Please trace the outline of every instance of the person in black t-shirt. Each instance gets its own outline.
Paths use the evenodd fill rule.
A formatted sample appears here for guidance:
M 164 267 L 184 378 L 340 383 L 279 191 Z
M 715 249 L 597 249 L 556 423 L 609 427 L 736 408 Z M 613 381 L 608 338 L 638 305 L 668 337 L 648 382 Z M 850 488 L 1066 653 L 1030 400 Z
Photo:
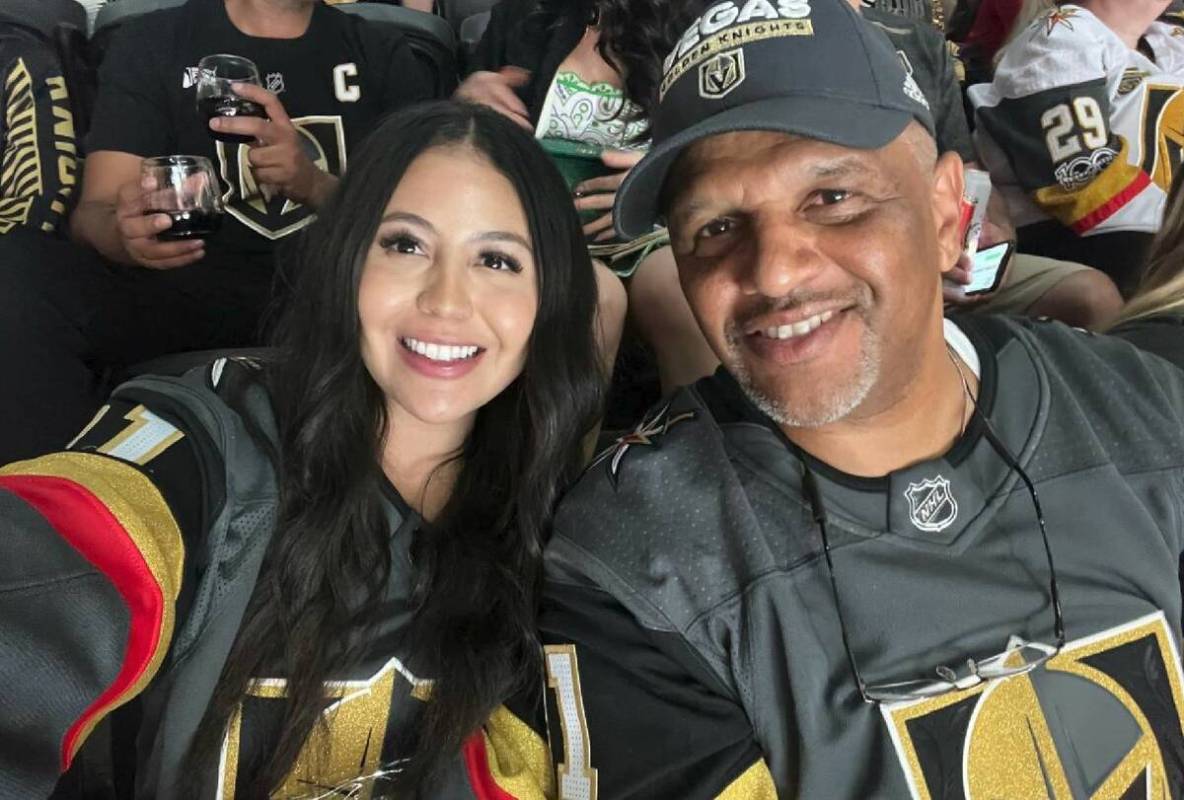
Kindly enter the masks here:
M 0 293 L 7 307 L 0 317 L 0 373 L 23 376 L 0 393 L 0 462 L 58 448 L 93 411 L 104 389 L 94 370 L 181 351 L 254 344 L 262 311 L 270 299 L 276 244 L 306 226 L 347 165 L 348 154 L 385 113 L 431 96 L 433 85 L 402 36 L 312 0 L 191 0 L 182 7 L 151 13 L 127 22 L 113 38 L 103 62 L 79 206 L 70 219 L 72 238 L 87 249 L 10 233 L 0 245 Z M 144 215 L 139 173 L 142 158 L 170 154 L 200 155 L 211 159 L 221 179 L 226 216 L 220 231 L 203 241 L 161 242 L 154 237 L 170 223 L 165 215 Z M 256 137 L 250 145 L 217 143 L 196 107 L 195 80 L 199 59 L 212 53 L 232 53 L 255 61 L 266 89 L 252 96 L 264 105 L 270 120 L 237 121 L 238 132 Z

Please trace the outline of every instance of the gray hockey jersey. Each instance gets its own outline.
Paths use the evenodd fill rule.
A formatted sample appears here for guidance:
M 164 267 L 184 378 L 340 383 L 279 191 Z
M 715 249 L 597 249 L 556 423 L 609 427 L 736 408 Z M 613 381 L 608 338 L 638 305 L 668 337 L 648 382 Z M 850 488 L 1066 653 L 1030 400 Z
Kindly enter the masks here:
M 1052 324 L 986 319 L 961 323 L 980 373 L 980 416 L 945 455 L 872 480 L 846 475 L 796 449 L 723 372 L 682 391 L 596 463 L 562 505 L 547 557 L 548 579 L 542 625 L 547 652 L 550 727 L 558 752 L 559 797 L 567 798 L 1036 798 L 1180 797 L 1184 791 L 1184 688 L 1179 653 L 1181 590 L 1178 576 L 1184 529 L 1184 372 L 1125 343 Z M 984 420 L 1034 484 L 1042 507 L 1068 635 L 1060 652 L 1037 669 L 917 701 L 877 704 L 861 699 L 845 652 L 817 522 L 803 494 L 803 459 L 815 474 L 834 561 L 834 576 L 854 660 L 869 685 L 936 677 L 935 670 L 1002 653 L 1014 637 L 1048 645 L 1055 641 L 1049 570 L 1032 496 L 986 433 Z M 956 329 L 947 340 L 967 344 Z

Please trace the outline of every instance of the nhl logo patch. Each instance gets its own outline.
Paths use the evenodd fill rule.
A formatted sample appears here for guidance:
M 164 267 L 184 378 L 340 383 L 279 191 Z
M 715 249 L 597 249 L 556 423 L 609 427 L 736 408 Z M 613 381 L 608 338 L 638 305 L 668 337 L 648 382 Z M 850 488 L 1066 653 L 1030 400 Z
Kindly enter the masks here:
M 910 518 L 914 526 L 920 530 L 930 532 L 941 532 L 955 521 L 958 511 L 958 506 L 951 490 L 950 482 L 939 474 L 933 479 L 924 480 L 918 483 L 910 483 L 904 494 L 910 505 Z
M 282 73 L 278 72 L 267 73 L 265 81 L 267 90 L 275 94 L 279 94 L 285 91 L 284 78 Z
M 739 48 L 733 50 L 719 53 L 699 66 L 699 95 L 706 99 L 721 99 L 731 92 L 743 82 L 746 76 L 743 50 Z

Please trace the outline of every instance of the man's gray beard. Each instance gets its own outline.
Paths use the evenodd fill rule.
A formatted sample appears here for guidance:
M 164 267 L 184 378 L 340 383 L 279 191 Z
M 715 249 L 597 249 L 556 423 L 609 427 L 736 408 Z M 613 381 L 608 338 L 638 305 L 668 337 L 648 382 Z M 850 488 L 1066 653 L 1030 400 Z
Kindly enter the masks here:
M 847 417 L 862 404 L 880 377 L 880 353 L 879 342 L 869 327 L 865 328 L 856 373 L 853 380 L 844 386 L 835 387 L 833 394 L 812 410 L 790 408 L 785 402 L 769 396 L 756 387 L 740 356 L 740 331 L 732 326 L 726 336 L 730 362 L 727 366 L 749 399 L 759 410 L 781 426 L 789 428 L 816 428 L 837 422 Z

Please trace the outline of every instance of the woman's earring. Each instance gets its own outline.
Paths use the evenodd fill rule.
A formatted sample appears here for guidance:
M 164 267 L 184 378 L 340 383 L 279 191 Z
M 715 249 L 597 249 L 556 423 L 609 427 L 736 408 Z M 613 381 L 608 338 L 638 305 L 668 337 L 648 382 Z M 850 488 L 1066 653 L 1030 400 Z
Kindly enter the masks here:
M 594 4 L 589 12 L 587 22 L 587 27 L 591 28 L 595 28 L 599 26 L 601 16 L 601 12 L 599 6 Z

